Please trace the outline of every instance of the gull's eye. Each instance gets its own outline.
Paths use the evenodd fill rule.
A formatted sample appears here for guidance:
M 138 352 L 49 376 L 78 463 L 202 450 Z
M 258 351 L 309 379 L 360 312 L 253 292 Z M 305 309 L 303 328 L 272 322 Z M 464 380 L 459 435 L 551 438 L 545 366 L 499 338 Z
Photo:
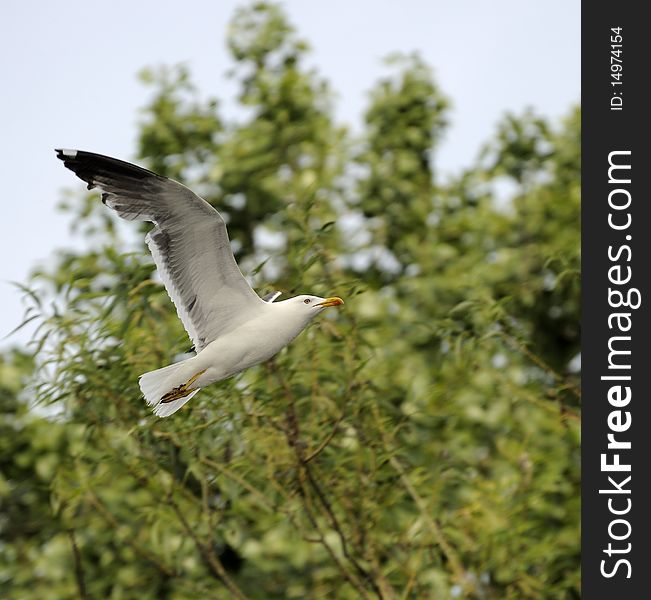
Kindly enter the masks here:
M 304 301 L 305 304 L 309 304 L 311 303 L 311 299 L 307 298 Z

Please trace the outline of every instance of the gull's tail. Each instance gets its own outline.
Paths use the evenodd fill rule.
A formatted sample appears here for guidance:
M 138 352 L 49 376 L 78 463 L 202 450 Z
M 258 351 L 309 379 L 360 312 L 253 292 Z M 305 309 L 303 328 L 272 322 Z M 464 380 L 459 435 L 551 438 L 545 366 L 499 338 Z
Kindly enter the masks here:
M 193 368 L 188 364 L 192 358 L 140 375 L 139 382 L 140 388 L 148 405 L 152 406 L 155 414 L 160 417 L 166 417 L 174 413 L 192 398 L 201 388 L 191 386 L 205 371 L 192 374 Z

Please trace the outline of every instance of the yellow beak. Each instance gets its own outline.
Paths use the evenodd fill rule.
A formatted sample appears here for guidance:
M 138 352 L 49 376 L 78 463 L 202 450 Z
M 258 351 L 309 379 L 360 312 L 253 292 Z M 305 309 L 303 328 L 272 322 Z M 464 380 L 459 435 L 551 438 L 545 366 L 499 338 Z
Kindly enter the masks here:
M 324 307 L 328 307 L 340 305 L 344 304 L 344 302 L 341 298 L 337 297 L 331 297 L 327 298 L 323 301 L 315 305 L 316 306 Z

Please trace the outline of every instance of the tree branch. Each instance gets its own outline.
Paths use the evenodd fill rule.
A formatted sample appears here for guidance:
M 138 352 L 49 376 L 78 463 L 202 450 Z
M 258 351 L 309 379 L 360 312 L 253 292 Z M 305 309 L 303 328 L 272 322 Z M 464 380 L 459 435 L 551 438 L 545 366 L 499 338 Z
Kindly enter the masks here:
M 75 569 L 75 576 L 80 600 L 87 600 L 88 596 L 86 591 L 84 570 L 81 555 L 76 540 L 74 529 L 70 528 L 67 531 L 71 546 Z
M 133 540 L 126 538 L 123 541 L 135 551 L 136 553 L 156 567 L 160 572 L 169 577 L 176 577 L 176 570 L 168 566 L 164 563 L 155 555 L 141 546 Z M 113 529 L 117 529 L 121 525 L 113 515 L 104 505 L 93 491 L 89 490 L 86 492 L 89 501 L 97 511 Z
M 170 494 L 167 500 L 168 504 L 173 508 L 183 527 L 192 540 L 207 566 L 210 573 L 224 584 L 237 600 L 248 600 L 248 598 L 240 589 L 231 578 L 213 549 L 209 544 L 204 544 L 198 537 L 195 532 L 190 526 L 179 507 Z
M 300 439 L 300 433 L 299 424 L 295 409 L 295 402 L 293 394 L 286 380 L 277 370 L 274 362 L 270 360 L 270 367 L 284 391 L 287 401 L 287 428 L 286 435 L 288 444 L 294 451 L 299 469 L 299 473 L 304 475 L 325 511 L 331 526 L 337 534 L 344 556 L 352 565 L 361 578 L 368 583 L 379 599 L 384 600 L 385 596 L 371 575 L 364 569 L 350 552 L 346 537 L 330 503 L 317 481 L 305 456 L 303 443 Z M 308 512 L 308 516 L 313 525 L 323 537 L 317 525 L 316 517 Z M 362 586 L 360 589 L 361 582 L 355 577 L 357 581 L 356 588 L 367 597 L 366 592 Z M 302 498 L 307 499 L 307 492 L 304 488 L 304 482 L 299 479 L 302 489 Z M 349 580 L 353 584 L 352 574 L 346 570 Z

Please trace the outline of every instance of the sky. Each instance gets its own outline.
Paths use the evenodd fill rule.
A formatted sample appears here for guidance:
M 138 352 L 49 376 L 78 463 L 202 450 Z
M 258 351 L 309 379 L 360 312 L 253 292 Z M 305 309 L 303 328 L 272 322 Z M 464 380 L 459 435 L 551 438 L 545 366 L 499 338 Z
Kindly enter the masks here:
M 141 68 L 185 63 L 202 95 L 219 97 L 224 118 L 238 115 L 234 97 L 238 88 L 224 76 L 233 65 L 226 49 L 226 28 L 235 8 L 248 3 L 234 0 L 172 2 L 164 0 L 93 2 L 86 0 L 47 2 L 36 0 L 3 0 L 0 4 L 0 169 L 3 213 L 0 234 L 0 349 L 28 342 L 30 328 L 3 339 L 20 321 L 24 310 L 20 294 L 9 282 L 25 282 L 34 266 L 46 264 L 58 247 L 85 248 L 84 241 L 71 236 L 69 217 L 55 210 L 64 189 L 82 189 L 75 178 L 55 159 L 54 147 L 80 148 L 129 160 L 134 158 L 139 120 L 152 92 L 137 80 Z M 452 101 L 451 125 L 435 156 L 438 172 L 446 176 L 470 165 L 506 110 L 519 113 L 530 107 L 557 123 L 580 98 L 580 1 L 464 0 L 288 0 L 282 2 L 291 22 L 313 48 L 307 65 L 315 67 L 336 92 L 335 117 L 359 130 L 369 91 L 378 79 L 390 73 L 381 60 L 391 53 L 417 51 L 433 69 L 437 84 Z

